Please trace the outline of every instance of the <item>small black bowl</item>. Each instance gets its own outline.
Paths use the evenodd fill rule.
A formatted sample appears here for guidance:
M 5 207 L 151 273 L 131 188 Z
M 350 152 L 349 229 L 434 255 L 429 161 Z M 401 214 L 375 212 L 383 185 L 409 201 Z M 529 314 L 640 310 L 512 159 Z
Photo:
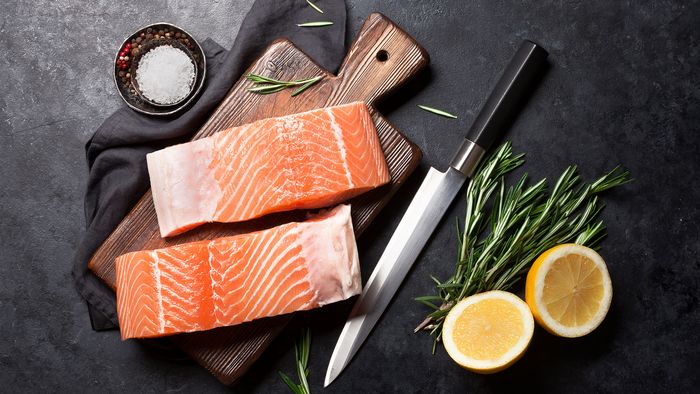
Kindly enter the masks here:
M 127 105 L 134 110 L 148 115 L 171 115 L 186 107 L 200 92 L 206 76 L 206 58 L 199 43 L 187 32 L 176 26 L 168 23 L 160 22 L 141 28 L 122 42 L 115 56 L 114 65 L 114 81 L 120 95 Z M 172 105 L 162 105 L 151 102 L 142 96 L 134 83 L 135 75 L 134 71 L 139 57 L 152 48 L 166 44 L 171 45 L 185 51 L 195 64 L 195 79 L 190 94 L 183 100 Z M 119 54 L 128 42 L 132 44 L 132 49 L 137 48 L 138 50 L 136 54 L 129 53 L 129 63 L 125 69 L 121 69 L 119 65 Z M 119 75 L 120 71 L 130 74 L 130 79 Z M 160 36 L 159 31 L 170 33 L 170 37 Z M 137 38 L 141 38 L 140 42 L 136 42 Z

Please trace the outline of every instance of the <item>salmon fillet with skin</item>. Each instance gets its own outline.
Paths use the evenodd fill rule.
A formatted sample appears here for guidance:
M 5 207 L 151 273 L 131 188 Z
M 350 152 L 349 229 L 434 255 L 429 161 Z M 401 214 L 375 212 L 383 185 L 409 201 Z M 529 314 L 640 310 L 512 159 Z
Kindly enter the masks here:
M 161 236 L 173 236 L 208 222 L 235 222 L 248 220 L 271 213 L 299 209 L 311 209 L 331 206 L 387 183 L 390 176 L 373 121 L 365 104 L 358 102 L 339 106 L 318 109 L 302 113 L 267 119 L 222 131 L 210 137 L 166 148 L 146 155 L 152 190 Z
M 341 205 L 303 222 L 289 223 L 266 230 L 235 236 L 183 244 L 158 250 L 132 252 L 116 258 L 117 309 L 122 339 L 156 337 L 238 324 L 256 319 L 315 308 L 349 298 L 361 292 L 361 278 L 349 205 Z

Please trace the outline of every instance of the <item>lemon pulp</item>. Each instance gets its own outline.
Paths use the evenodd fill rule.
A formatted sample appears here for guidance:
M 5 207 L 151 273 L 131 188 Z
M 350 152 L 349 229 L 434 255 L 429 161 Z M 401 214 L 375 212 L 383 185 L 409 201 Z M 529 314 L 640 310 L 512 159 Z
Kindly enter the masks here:
M 574 244 L 565 244 L 551 248 L 537 258 L 527 275 L 525 298 L 537 322 L 548 331 L 556 335 L 567 337 L 578 337 L 588 334 L 601 324 L 609 309 L 612 296 L 612 286 L 605 262 L 597 252 L 585 246 Z
M 523 330 L 523 325 L 519 310 L 509 302 L 501 299 L 486 299 L 468 306 L 457 319 L 453 336 L 459 351 L 476 359 L 483 360 L 497 359 L 501 357 L 517 343 Z
M 545 277 L 545 283 L 542 296 L 542 301 L 546 306 L 551 316 L 565 326 L 573 327 L 588 323 L 595 315 L 599 308 L 604 295 L 603 280 L 601 272 L 593 261 L 585 256 L 572 254 L 556 259 Z
M 442 333 L 443 343 L 450 357 L 463 368 L 480 373 L 493 373 L 509 367 L 522 356 L 529 344 L 534 330 L 534 322 L 532 314 L 526 303 L 514 294 L 501 291 L 489 291 L 467 297 L 459 302 L 451 309 L 444 322 Z

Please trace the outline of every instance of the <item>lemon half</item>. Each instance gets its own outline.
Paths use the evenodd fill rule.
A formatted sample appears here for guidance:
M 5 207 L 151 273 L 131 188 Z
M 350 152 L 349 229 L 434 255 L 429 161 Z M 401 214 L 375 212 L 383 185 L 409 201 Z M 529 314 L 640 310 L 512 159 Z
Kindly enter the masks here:
M 562 337 L 578 337 L 588 334 L 600 325 L 609 310 L 612 297 L 612 285 L 606 265 L 602 257 L 595 251 L 585 246 L 574 244 L 563 244 L 550 249 L 537 258 L 528 273 L 526 283 L 526 300 L 537 322 L 549 332 Z
M 445 348 L 452 359 L 465 369 L 484 374 L 497 372 L 506 368 L 519 359 L 528 347 L 534 331 L 534 321 L 528 305 L 514 294 L 502 291 L 489 291 L 465 298 L 454 306 L 445 319 L 442 335 Z

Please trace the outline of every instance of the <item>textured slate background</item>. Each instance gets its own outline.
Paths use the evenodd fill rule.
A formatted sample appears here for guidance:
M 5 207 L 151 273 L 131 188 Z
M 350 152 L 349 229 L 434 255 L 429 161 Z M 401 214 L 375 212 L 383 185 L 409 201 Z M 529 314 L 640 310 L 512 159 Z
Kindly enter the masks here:
M 448 276 L 456 256 L 454 218 L 464 211 L 456 202 L 373 335 L 343 375 L 326 392 L 491 392 L 526 388 L 544 392 L 631 391 L 693 391 L 699 385 L 697 367 L 700 362 L 698 293 L 700 277 L 700 191 L 694 181 L 700 174 L 700 112 L 699 1 L 525 1 L 458 1 L 429 2 L 417 1 L 348 1 L 349 25 L 353 34 L 370 11 L 382 11 L 412 34 L 432 55 L 431 69 L 403 91 L 400 99 L 384 103 L 384 114 L 425 150 L 423 166 L 359 242 L 364 276 L 368 276 L 410 196 L 430 164 L 442 169 L 521 39 L 530 38 L 549 48 L 552 68 L 509 134 L 516 150 L 529 153 L 525 170 L 535 177 L 556 177 L 568 163 L 577 163 L 587 180 L 620 163 L 631 169 L 636 182 L 607 196 L 604 216 L 610 233 L 601 250 L 608 263 L 615 289 L 611 311 L 602 326 L 588 337 L 575 340 L 556 339 L 537 328 L 530 350 L 512 369 L 494 376 L 475 376 L 456 367 L 441 349 L 431 357 L 429 337 L 411 333 L 426 311 L 411 299 L 432 290 L 428 275 Z M 120 40 L 138 26 L 161 19 L 179 24 L 199 38 L 212 37 L 225 46 L 230 45 L 251 1 L 216 1 L 206 5 L 188 1 L 8 1 L 0 15 L 0 239 L 3 247 L 0 256 L 0 387 L 24 391 L 211 392 L 227 391 L 205 371 L 193 363 L 169 361 L 134 342 L 121 343 L 117 332 L 95 333 L 90 328 L 86 309 L 70 281 L 70 259 L 83 227 L 82 196 L 85 184 L 84 143 L 103 119 L 121 105 L 109 74 L 111 58 Z M 292 343 L 300 326 L 311 324 L 314 331 L 310 383 L 319 393 L 327 362 L 350 304 L 340 304 L 298 317 L 234 391 L 267 393 L 285 390 L 275 371 L 292 371 Z M 459 120 L 442 119 L 416 109 L 416 104 L 432 105 L 459 114 Z

